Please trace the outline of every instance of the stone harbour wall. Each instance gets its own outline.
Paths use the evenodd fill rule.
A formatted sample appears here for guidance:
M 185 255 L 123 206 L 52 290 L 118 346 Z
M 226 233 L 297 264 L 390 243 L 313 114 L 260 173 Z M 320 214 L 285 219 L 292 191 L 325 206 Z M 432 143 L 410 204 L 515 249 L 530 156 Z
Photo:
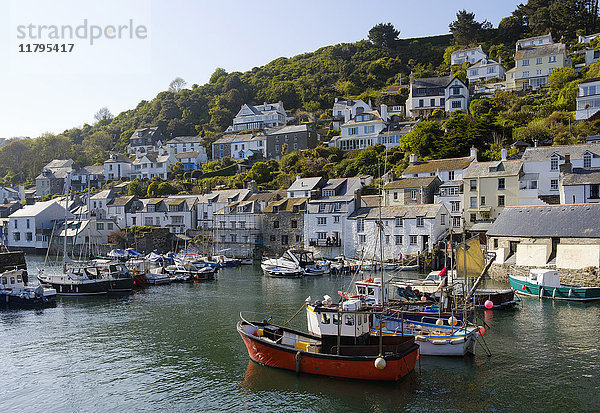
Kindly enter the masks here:
M 596 267 L 589 267 L 582 269 L 558 269 L 560 276 L 560 280 L 561 284 L 585 287 L 600 287 L 600 269 Z M 488 271 L 488 273 L 491 279 L 506 282 L 508 283 L 508 273 L 521 276 L 527 276 L 530 269 L 540 267 L 534 267 L 516 266 L 513 264 L 493 264 Z M 547 267 L 550 269 L 557 269 L 553 267 Z

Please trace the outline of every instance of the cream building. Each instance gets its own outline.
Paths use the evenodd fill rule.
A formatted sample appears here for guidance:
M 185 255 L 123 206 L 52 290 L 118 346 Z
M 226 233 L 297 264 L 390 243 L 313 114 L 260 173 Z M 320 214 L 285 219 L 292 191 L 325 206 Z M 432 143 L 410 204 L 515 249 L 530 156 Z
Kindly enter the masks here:
M 566 66 L 570 66 L 571 62 L 566 55 L 566 48 L 564 44 L 560 43 L 551 43 L 533 47 L 525 47 L 518 50 L 515 54 L 515 66 L 514 71 L 507 71 L 507 90 L 519 90 L 531 88 L 537 88 L 546 86 L 548 82 L 548 76 L 555 70 Z

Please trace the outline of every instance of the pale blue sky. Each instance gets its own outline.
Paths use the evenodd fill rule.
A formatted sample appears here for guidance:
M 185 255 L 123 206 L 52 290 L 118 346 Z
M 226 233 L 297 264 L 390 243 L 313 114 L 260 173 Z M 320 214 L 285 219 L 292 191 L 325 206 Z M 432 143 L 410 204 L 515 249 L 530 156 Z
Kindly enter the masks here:
M 64 0 L 0 0 L 0 137 L 26 136 L 35 137 L 46 131 L 57 133 L 93 121 L 93 115 L 100 107 L 107 106 L 113 114 L 133 108 L 142 100 L 150 100 L 177 76 L 184 78 L 189 85 L 206 83 L 216 67 L 222 67 L 229 71 L 244 71 L 264 64 L 277 57 L 288 57 L 327 45 L 364 39 L 372 26 L 380 22 L 392 22 L 399 31 L 402 38 L 448 33 L 448 25 L 460 8 L 475 12 L 477 20 L 487 19 L 496 26 L 502 17 L 508 16 L 520 1 L 509 0 L 498 2 L 431 0 L 413 1 L 322 1 L 306 0 L 293 2 L 265 0 L 261 1 L 121 0 L 86 1 Z M 84 40 L 74 39 L 75 49 L 71 54 L 49 53 L 18 53 L 19 43 L 36 41 L 17 39 L 17 26 L 30 24 L 47 25 L 81 25 L 84 19 L 103 27 L 127 23 L 131 18 L 136 25 L 145 25 L 149 31 L 147 39 L 99 40 L 92 47 Z M 46 39 L 45 42 L 70 42 Z

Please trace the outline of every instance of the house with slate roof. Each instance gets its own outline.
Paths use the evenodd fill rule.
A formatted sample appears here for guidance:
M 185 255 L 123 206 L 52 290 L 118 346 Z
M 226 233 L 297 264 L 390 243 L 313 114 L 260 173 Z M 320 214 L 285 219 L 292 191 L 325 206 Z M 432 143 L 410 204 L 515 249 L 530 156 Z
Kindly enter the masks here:
M 47 164 L 36 178 L 36 197 L 41 198 L 48 195 L 60 194 L 64 193 L 64 186 L 67 178 L 73 170 L 73 159 L 56 159 Z
M 304 214 L 307 208 L 308 197 L 296 197 L 294 198 L 284 198 L 270 202 L 263 211 L 263 223 L 262 228 L 265 252 L 269 255 L 281 255 L 288 249 L 294 247 L 302 247 L 304 243 L 302 238 L 304 231 Z
M 409 96 L 406 102 L 407 114 L 412 117 L 424 117 L 431 114 L 434 110 L 439 109 L 449 112 L 460 110 L 468 111 L 469 103 L 469 91 L 467 85 L 458 78 L 451 75 L 448 76 L 414 79 L 411 73 Z
M 261 133 L 262 134 L 255 135 L 251 133 L 241 134 L 225 135 L 212 143 L 212 159 L 217 160 L 226 157 L 231 157 L 235 159 L 245 159 L 257 153 L 264 157 L 266 153 L 265 135 Z
M 248 130 L 270 128 L 280 126 L 285 126 L 287 122 L 287 116 L 283 104 L 280 100 L 279 102 L 270 104 L 265 102 L 264 104 L 255 106 L 248 104 L 243 104 L 240 110 L 233 119 L 233 125 L 227 128 L 226 132 L 236 132 Z
M 405 205 L 414 204 L 432 204 L 434 201 L 434 196 L 438 191 L 442 181 L 436 176 L 428 176 L 422 177 L 404 178 L 387 183 L 383 189 L 384 196 L 383 201 L 385 206 Z
M 132 166 L 132 179 L 137 178 L 141 179 L 146 178 L 152 179 L 154 176 L 162 179 L 167 179 L 168 174 L 171 170 L 171 165 L 175 164 L 176 160 L 174 155 L 167 153 L 160 154 L 157 152 L 149 152 L 142 154 L 133 161 Z
M 487 232 L 488 251 L 496 252 L 495 264 L 514 264 L 525 267 L 549 267 L 573 269 L 582 269 L 588 267 L 600 267 L 600 204 L 575 204 L 573 205 L 553 205 L 508 207 L 503 210 Z
M 487 55 L 483 51 L 481 45 L 479 45 L 476 47 L 468 48 L 457 50 L 451 53 L 451 65 L 461 65 L 466 62 L 472 65 L 481 60 L 487 58 Z
M 139 128 L 134 131 L 130 138 L 130 142 L 127 147 L 127 153 L 135 155 L 137 157 L 145 154 L 150 151 L 154 151 L 158 150 L 166 139 L 158 127 L 148 127 L 146 128 Z
M 119 180 L 123 178 L 129 179 L 131 175 L 132 165 L 133 161 L 125 155 L 118 153 L 111 153 L 108 158 L 104 163 L 104 175 L 107 180 Z

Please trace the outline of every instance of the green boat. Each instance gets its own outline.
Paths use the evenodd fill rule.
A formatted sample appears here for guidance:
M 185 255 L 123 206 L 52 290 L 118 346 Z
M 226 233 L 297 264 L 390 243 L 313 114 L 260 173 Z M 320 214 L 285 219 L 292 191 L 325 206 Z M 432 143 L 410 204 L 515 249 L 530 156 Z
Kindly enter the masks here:
M 560 300 L 581 301 L 585 301 L 600 300 L 600 287 L 582 287 L 566 285 L 561 285 L 558 271 L 546 269 L 531 269 L 527 277 L 511 275 L 509 273 L 509 281 L 511 286 L 517 294 L 542 298 L 547 298 Z

